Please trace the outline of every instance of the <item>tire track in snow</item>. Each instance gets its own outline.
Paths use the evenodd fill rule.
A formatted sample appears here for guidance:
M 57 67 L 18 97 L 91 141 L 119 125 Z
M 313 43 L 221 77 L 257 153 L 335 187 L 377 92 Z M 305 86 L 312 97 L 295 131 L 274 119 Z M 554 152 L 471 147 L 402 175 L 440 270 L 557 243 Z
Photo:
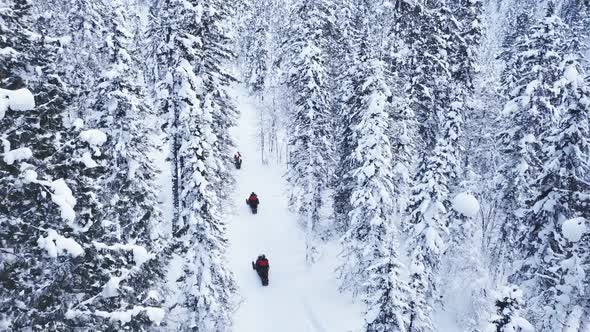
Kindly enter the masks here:
M 309 304 L 307 298 L 303 298 L 302 300 L 304 309 L 306 313 L 308 322 L 310 323 L 313 330 L 311 331 L 318 332 L 329 332 L 323 325 L 317 317 L 313 309 Z

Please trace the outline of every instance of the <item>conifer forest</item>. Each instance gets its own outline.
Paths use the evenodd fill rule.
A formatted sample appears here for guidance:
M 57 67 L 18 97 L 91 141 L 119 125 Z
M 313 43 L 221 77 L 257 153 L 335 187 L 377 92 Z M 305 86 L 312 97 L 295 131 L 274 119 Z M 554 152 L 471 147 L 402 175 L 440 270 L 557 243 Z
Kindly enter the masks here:
M 321 332 L 590 332 L 590 0 L 0 0 L 0 331 Z

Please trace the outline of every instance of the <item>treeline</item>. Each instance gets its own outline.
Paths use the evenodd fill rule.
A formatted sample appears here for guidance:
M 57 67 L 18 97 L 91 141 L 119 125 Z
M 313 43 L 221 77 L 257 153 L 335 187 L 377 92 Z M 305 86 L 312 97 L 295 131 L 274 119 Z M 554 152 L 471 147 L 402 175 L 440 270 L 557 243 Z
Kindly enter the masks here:
M 341 238 L 343 264 L 339 270 L 343 290 L 350 290 L 367 304 L 365 331 L 438 331 L 435 319 L 439 312 L 451 317 L 464 331 L 562 331 L 581 331 L 590 326 L 590 304 L 587 293 L 590 282 L 590 150 L 589 139 L 590 85 L 586 53 L 589 47 L 590 11 L 588 1 L 534 2 L 487 1 L 473 0 L 443 1 L 294 0 L 252 2 L 250 15 L 245 20 L 241 43 L 244 78 L 253 94 L 281 99 L 273 112 L 284 115 L 288 134 L 290 201 L 308 235 L 308 260 L 312 263 L 322 239 Z M 509 19 L 497 22 L 498 11 Z M 490 60 L 487 48 L 498 49 Z
M 0 133 L 3 146 L 0 171 L 0 330 L 71 331 L 139 331 L 156 330 L 225 331 L 231 328 L 232 294 L 235 289 L 232 275 L 224 265 L 226 241 L 220 207 L 232 183 L 227 156 L 232 145 L 228 132 L 237 117 L 226 88 L 234 81 L 226 67 L 234 61 L 232 22 L 238 4 L 219 0 L 104 1 L 100 0 L 5 0 L 0 5 Z M 172 187 L 172 206 L 161 205 L 164 183 Z M 167 162 L 157 162 L 157 154 L 168 153 Z M 160 175 L 170 165 L 171 179 Z

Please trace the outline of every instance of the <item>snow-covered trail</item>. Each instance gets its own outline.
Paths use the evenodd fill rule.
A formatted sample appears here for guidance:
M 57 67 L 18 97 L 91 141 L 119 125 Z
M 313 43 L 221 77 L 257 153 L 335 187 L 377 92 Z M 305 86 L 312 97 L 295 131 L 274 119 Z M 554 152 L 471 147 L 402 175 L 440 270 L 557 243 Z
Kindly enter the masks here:
M 234 318 L 234 331 L 239 332 L 303 332 L 307 331 L 328 332 L 339 332 L 356 331 L 362 324 L 360 306 L 353 304 L 349 298 L 339 293 L 333 271 L 336 265 L 335 254 L 336 248 L 327 249 L 316 265 L 310 268 L 305 265 L 305 241 L 303 233 L 297 224 L 295 216 L 288 211 L 284 180 L 282 176 L 285 170 L 284 166 L 262 165 L 257 142 L 257 106 L 238 88 L 236 94 L 241 115 L 239 125 L 234 129 L 233 134 L 243 158 L 242 170 L 236 170 L 237 187 L 234 196 L 236 211 L 230 216 L 228 234 L 230 244 L 228 258 L 239 288 L 240 303 Z M 263 288 L 257 275 L 251 266 L 251 262 L 261 253 L 266 254 L 270 261 L 269 286 Z M 258 214 L 253 216 L 244 201 L 253 190 L 258 194 L 260 201 Z

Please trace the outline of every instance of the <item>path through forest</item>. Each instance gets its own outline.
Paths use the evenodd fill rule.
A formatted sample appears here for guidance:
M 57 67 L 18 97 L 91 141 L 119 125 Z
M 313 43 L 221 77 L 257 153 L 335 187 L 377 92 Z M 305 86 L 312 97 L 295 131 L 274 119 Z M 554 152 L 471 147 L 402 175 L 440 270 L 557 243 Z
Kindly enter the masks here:
M 296 222 L 296 217 L 288 211 L 284 177 L 285 166 L 262 165 L 258 149 L 257 128 L 257 110 L 254 101 L 241 89 L 237 89 L 236 93 L 241 116 L 238 127 L 234 128 L 233 134 L 243 158 L 242 169 L 236 171 L 237 186 L 234 199 L 236 206 L 234 214 L 230 217 L 228 235 L 230 241 L 229 260 L 237 281 L 241 300 L 234 319 L 236 332 L 329 332 L 336 331 L 340 332 L 355 331 L 362 325 L 361 306 L 352 303 L 350 298 L 338 292 L 335 274 L 337 248 L 329 246 L 313 267 L 307 267 L 305 263 L 305 242 L 304 235 Z M 257 275 L 250 264 L 260 253 L 266 254 L 270 261 L 269 287 L 262 287 Z M 258 214 L 253 216 L 244 201 L 253 190 L 258 194 L 260 201 Z

